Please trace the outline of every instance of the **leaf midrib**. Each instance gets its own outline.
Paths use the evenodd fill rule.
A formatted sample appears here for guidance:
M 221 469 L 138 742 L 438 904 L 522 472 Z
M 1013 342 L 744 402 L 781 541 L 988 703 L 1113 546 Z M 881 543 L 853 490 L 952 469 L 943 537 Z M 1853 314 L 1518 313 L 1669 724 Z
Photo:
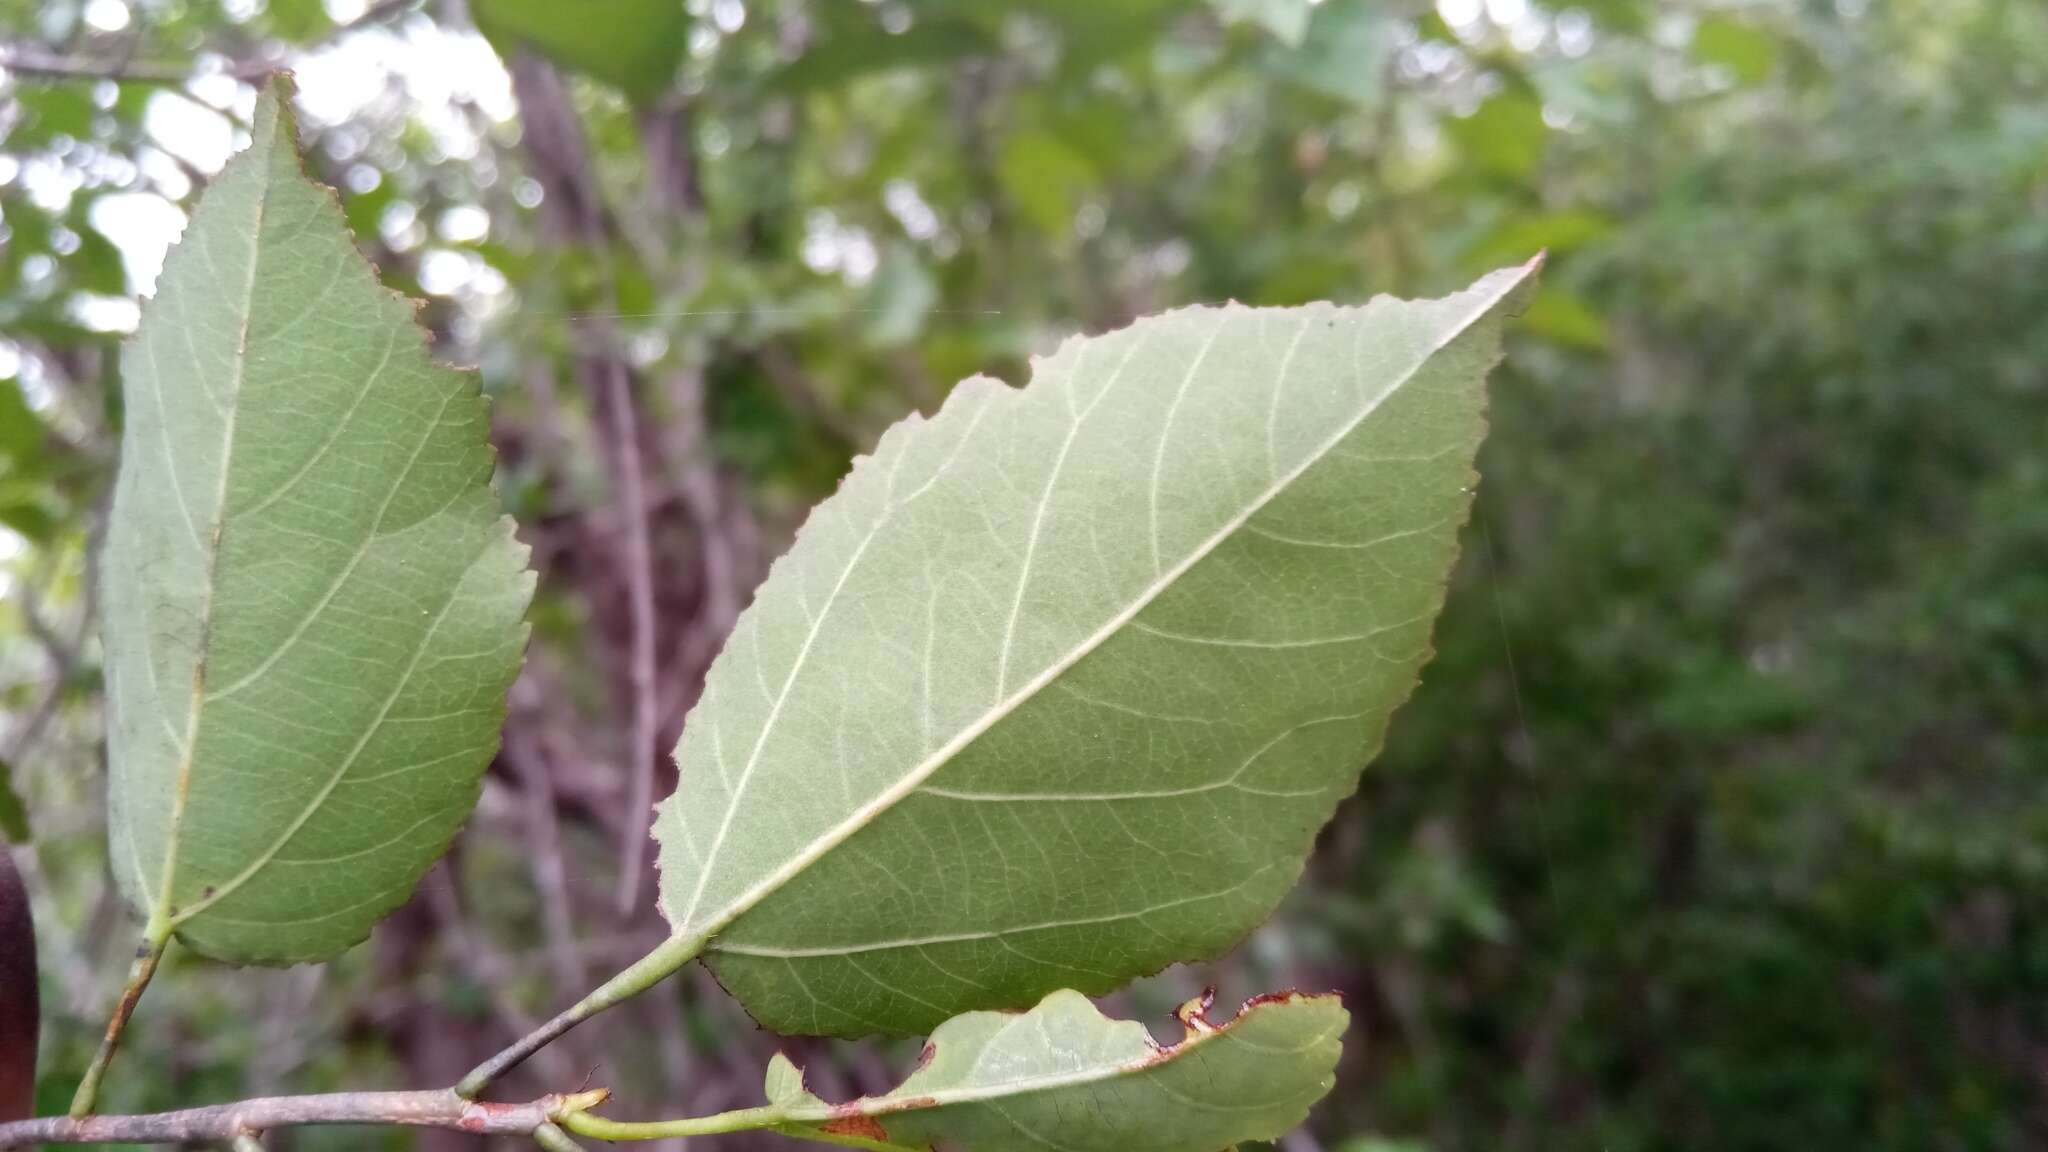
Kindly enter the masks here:
M 286 111 L 280 109 L 264 148 L 250 231 L 250 252 L 244 279 L 230 391 L 227 399 L 215 496 L 214 521 L 203 557 L 205 567 L 195 661 L 190 681 L 186 726 L 165 841 L 159 899 L 148 909 L 146 935 L 160 946 L 181 919 L 173 914 L 174 887 L 183 822 L 187 809 L 206 694 L 206 682 L 213 629 L 219 558 L 227 525 L 226 506 L 241 393 L 246 374 L 255 289 L 262 252 L 262 231 L 272 189 L 268 166 Z M 153 371 L 153 384 L 157 392 L 160 428 L 165 433 L 166 461 L 182 506 L 182 490 L 176 481 L 176 461 L 172 458 L 161 371 Z
M 691 933 L 690 940 L 707 945 L 723 929 L 909 795 L 948 762 L 1114 636 L 1149 605 L 1348 438 L 1390 397 L 1398 392 L 1451 343 L 1462 336 L 1528 276 L 1526 268 L 1519 275 L 1503 278 L 1491 291 L 1475 295 L 1467 311 L 1415 357 L 1409 367 L 1285 475 L 1276 478 L 1259 495 L 1172 568 L 1159 575 L 1121 611 L 1009 697 L 1004 698 L 892 785 L 734 900 L 719 915 Z M 700 875 L 699 893 L 717 862 L 717 844 L 706 852 Z M 875 533 L 871 532 L 840 575 L 842 585 Z M 814 634 L 830 611 L 830 602 L 820 611 Z M 727 823 L 738 804 L 737 794 L 726 812 Z M 677 934 L 691 932 L 687 915 Z M 771 733 L 764 730 L 759 742 L 764 745 Z

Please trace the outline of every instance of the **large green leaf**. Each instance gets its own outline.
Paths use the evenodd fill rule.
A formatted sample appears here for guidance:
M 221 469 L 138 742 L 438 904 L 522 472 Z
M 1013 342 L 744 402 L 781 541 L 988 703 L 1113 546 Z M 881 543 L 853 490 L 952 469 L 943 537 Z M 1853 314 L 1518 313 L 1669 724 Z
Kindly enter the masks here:
M 471 810 L 503 719 L 505 693 L 519 663 L 532 576 L 492 493 L 486 407 L 474 377 L 432 363 L 408 301 L 384 288 L 352 245 L 333 195 L 302 175 L 284 80 L 260 98 L 250 143 L 204 194 L 122 359 L 127 421 L 103 567 L 111 777 L 110 836 L 115 875 L 159 942 L 173 932 L 200 952 L 235 961 L 292 962 L 326 958 L 361 938 L 379 917 L 404 899 Z
M 767 1090 L 777 1132 L 851 1146 L 954 1147 L 986 1152 L 1215 1152 L 1243 1141 L 1276 1139 L 1295 1127 L 1330 1089 L 1348 1016 L 1335 996 L 1282 995 L 1251 1000 L 1229 1023 L 1214 1026 L 1201 1015 L 1206 1002 L 1183 1008 L 1184 1040 L 1162 1048 L 1139 1023 L 1106 1019 L 1084 996 L 1059 990 L 1026 1014 L 978 1012 L 948 1020 L 932 1034 L 922 1066 L 893 1092 L 833 1106 L 806 1090 L 799 1069 L 779 1054 L 768 1071 Z
M 1473 487 L 1472 457 L 1482 434 L 1483 377 L 1497 354 L 1500 314 L 1532 279 L 1533 262 L 1442 300 L 1276 310 L 1192 307 L 1060 347 L 1019 391 L 982 377 L 962 383 L 935 418 L 898 424 L 812 517 L 736 629 L 677 750 L 682 784 L 658 815 L 663 905 L 683 955 L 699 944 L 719 977 L 766 1025 L 783 1032 L 919 1031 L 967 1009 L 1028 1004 L 1055 987 L 1102 991 L 1172 962 L 1219 954 L 1265 918 L 1296 878 L 1315 834 L 1378 747 L 1390 715 L 1415 684 Z

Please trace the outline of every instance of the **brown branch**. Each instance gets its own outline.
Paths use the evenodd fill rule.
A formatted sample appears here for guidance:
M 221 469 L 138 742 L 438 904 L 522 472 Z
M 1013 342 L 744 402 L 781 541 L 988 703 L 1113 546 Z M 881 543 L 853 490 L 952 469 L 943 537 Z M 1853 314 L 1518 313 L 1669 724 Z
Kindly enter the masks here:
M 585 312 L 572 320 L 578 336 L 578 375 L 602 421 L 601 441 L 621 529 L 619 561 L 627 583 L 628 637 L 627 675 L 629 726 L 626 814 L 622 827 L 618 911 L 623 920 L 638 907 L 653 800 L 657 714 L 656 683 L 656 625 L 645 472 L 633 376 L 618 335 L 605 315 Z M 532 176 L 543 186 L 541 217 L 544 233 L 558 246 L 579 246 L 608 265 L 615 225 L 597 182 L 582 126 L 557 72 L 533 53 L 520 50 L 508 63 L 523 128 L 522 139 Z M 604 301 L 606 312 L 616 311 L 616 298 Z
M 630 376 L 623 361 L 612 357 L 604 394 L 606 414 L 613 427 L 610 444 L 617 504 L 623 527 L 622 557 L 627 582 L 630 629 L 628 679 L 631 696 L 626 819 L 616 912 L 623 920 L 637 909 L 646 856 L 647 832 L 654 800 L 657 709 L 656 692 L 656 628 L 645 478 L 639 443 L 640 439 Z
M 523 814 L 530 866 L 548 941 L 548 952 L 555 980 L 568 989 L 583 986 L 587 974 L 578 951 L 571 911 L 572 903 L 562 849 L 560 823 L 549 758 L 539 731 L 546 721 L 541 713 L 542 692 L 533 663 L 512 690 L 512 716 L 504 731 L 502 756 L 518 778 L 524 807 Z
M 668 430 L 660 445 L 664 468 L 693 530 L 701 582 L 694 616 L 684 624 L 681 641 L 660 689 L 658 732 L 664 744 L 680 727 L 681 716 L 695 700 L 708 665 L 730 631 L 740 611 L 744 542 L 736 537 L 744 530 L 745 506 L 725 489 L 707 433 L 704 364 L 686 350 L 658 380 L 659 397 L 667 406 Z M 639 117 L 640 138 L 647 163 L 648 217 L 666 224 L 662 249 L 688 254 L 702 245 L 707 205 L 699 163 L 693 148 L 694 114 L 689 96 L 675 91 Z M 691 298 L 703 285 L 706 260 L 685 258 L 672 268 L 671 296 Z
M 146 62 L 59 56 L 32 46 L 8 45 L 0 48 L 0 67 L 17 75 L 53 80 L 107 80 L 179 86 L 199 75 L 190 65 L 165 62 Z M 241 77 L 231 69 L 229 74 L 245 80 L 255 77 Z
M 531 1033 L 539 1023 L 518 1005 L 510 993 L 513 965 L 487 939 L 470 931 L 456 894 L 457 883 L 452 866 L 444 863 L 440 882 L 423 886 L 428 906 L 438 925 L 442 955 L 451 956 L 472 982 L 486 991 L 487 1000 L 506 1033 L 516 1037 Z M 534 1056 L 544 1082 L 561 1082 L 573 1075 L 566 1058 L 559 1050 L 545 1049 Z M 580 986 L 580 980 L 570 987 Z
M 603 1090 L 567 1096 L 552 1094 L 526 1103 L 506 1104 L 468 1101 L 446 1090 L 402 1092 L 360 1092 L 262 1098 L 162 1113 L 130 1116 L 52 1117 L 0 1124 L 0 1150 L 41 1144 L 230 1142 L 246 1134 L 295 1127 L 345 1125 L 384 1125 L 451 1129 L 476 1134 L 527 1135 L 566 1114 L 593 1107 L 609 1095 Z
M 121 58 L 98 59 L 57 55 L 34 45 L 0 45 L 0 67 L 20 75 L 55 80 L 114 80 L 180 87 L 201 75 L 190 62 L 138 61 Z M 381 22 L 419 5 L 420 0 L 380 0 L 354 19 L 338 25 L 296 49 L 301 55 L 319 50 L 347 34 Z M 267 54 L 228 61 L 224 74 L 245 83 L 258 83 L 282 64 L 281 59 Z

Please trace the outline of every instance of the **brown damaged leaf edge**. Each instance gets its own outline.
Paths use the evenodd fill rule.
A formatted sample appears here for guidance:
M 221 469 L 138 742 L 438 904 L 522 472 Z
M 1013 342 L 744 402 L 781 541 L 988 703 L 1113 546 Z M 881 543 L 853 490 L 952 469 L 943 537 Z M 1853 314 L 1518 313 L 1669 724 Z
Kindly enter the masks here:
M 39 1005 L 35 931 L 29 902 L 10 851 L 0 843 L 0 1122 L 33 1116 L 39 1020 Z
M 1243 1001 L 1232 1018 L 1218 1023 L 1211 1016 L 1217 994 L 1214 986 L 1176 1008 L 1173 1015 L 1185 1031 L 1179 1042 L 1163 1045 L 1148 1036 L 1151 1052 L 1145 1059 L 1117 1066 L 1120 1072 L 1136 1071 L 1173 1060 L 1187 1043 L 1225 1034 L 1259 1007 L 1323 1000 L 1342 1004 L 1341 993 L 1305 993 L 1292 989 L 1258 994 Z M 908 1097 L 864 1097 L 831 1106 L 833 1119 L 820 1126 L 826 1132 L 886 1141 L 888 1135 L 875 1118 L 892 1114 L 918 1111 L 938 1105 L 934 1097 L 921 1095 Z M 915 1068 L 925 1068 L 938 1053 L 934 1045 L 928 1042 L 921 1051 Z M 800 1070 L 805 1091 L 810 1092 L 807 1070 Z M 1005 1011 L 998 1014 L 1013 1017 L 1027 1015 L 1022 1011 Z

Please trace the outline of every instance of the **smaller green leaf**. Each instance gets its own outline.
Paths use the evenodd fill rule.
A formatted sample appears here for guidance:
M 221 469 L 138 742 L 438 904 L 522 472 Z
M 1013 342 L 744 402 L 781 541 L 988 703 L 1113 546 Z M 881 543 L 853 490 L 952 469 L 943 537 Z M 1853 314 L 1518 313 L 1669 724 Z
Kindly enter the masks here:
M 1026 1013 L 974 1012 L 948 1020 L 933 1033 L 918 1070 L 893 1092 L 834 1106 L 808 1091 L 798 1068 L 779 1054 L 769 1068 L 765 1087 L 771 1106 L 782 1116 L 772 1127 L 788 1135 L 861 1148 L 952 1146 L 986 1152 L 1211 1152 L 1243 1141 L 1276 1139 L 1303 1121 L 1310 1107 L 1330 1090 L 1348 1016 L 1337 997 L 1289 993 L 1255 998 L 1229 1022 L 1215 1025 L 1206 1016 L 1210 997 L 1188 1003 L 1177 1014 L 1187 1033 L 1179 1043 L 1161 1047 L 1138 1022 L 1109 1020 L 1078 992 L 1062 989 Z

